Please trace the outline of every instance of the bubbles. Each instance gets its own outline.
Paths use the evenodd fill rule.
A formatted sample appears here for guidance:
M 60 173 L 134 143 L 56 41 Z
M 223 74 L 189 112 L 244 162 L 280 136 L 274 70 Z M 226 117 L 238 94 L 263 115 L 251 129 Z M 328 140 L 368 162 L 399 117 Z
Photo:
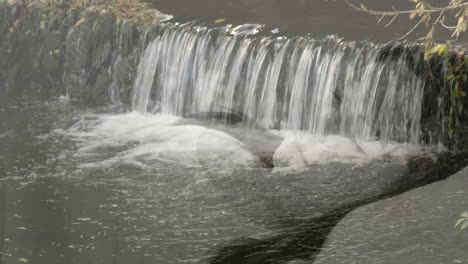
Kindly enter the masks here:
M 303 168 L 314 164 L 335 162 L 348 163 L 360 163 L 383 157 L 400 157 L 405 158 L 420 153 L 424 148 L 415 145 L 394 143 L 385 143 L 377 141 L 360 141 L 337 135 L 320 136 L 298 131 L 249 129 L 240 126 L 212 125 L 195 120 L 162 114 L 152 115 L 133 112 L 124 114 L 106 115 L 91 115 L 83 116 L 80 121 L 64 132 L 68 136 L 77 143 L 79 147 L 72 157 L 80 159 L 79 169 L 102 168 L 109 168 L 121 165 L 147 170 L 157 168 L 160 163 L 172 163 L 193 168 L 198 167 L 214 168 L 220 170 L 239 167 L 253 167 L 258 165 L 259 160 L 267 156 L 271 156 L 274 167 Z
M 379 158 L 387 156 L 397 158 L 405 158 L 419 154 L 424 150 L 422 146 L 392 142 L 386 143 L 378 141 L 360 141 L 337 135 L 321 136 L 303 132 L 281 131 L 273 131 L 273 133 L 284 135 L 285 139 L 275 152 L 274 159 L 275 166 L 280 167 L 303 167 L 307 165 L 332 162 L 353 163 L 367 162 Z
M 254 35 L 260 32 L 264 26 L 265 25 L 255 24 L 244 24 L 234 27 L 235 28 L 231 29 L 230 34 L 234 36 L 245 36 Z
M 74 156 L 90 160 L 80 166 L 85 168 L 94 167 L 110 167 L 117 163 L 128 164 L 147 169 L 152 167 L 155 161 L 172 162 L 189 166 L 200 166 L 205 165 L 221 167 L 228 166 L 239 166 L 251 164 L 255 159 L 251 153 L 247 151 L 241 142 L 224 132 L 196 125 L 177 125 L 178 117 L 167 115 L 147 115 L 134 112 L 120 115 L 99 115 L 92 118 L 84 118 L 65 132 L 81 145 Z

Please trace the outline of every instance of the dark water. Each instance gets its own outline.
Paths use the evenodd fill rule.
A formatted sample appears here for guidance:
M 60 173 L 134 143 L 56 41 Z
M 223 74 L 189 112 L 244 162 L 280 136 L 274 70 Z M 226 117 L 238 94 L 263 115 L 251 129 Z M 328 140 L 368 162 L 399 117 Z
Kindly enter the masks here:
M 411 166 L 392 159 L 358 165 L 341 163 L 311 166 L 307 170 L 291 171 L 252 167 L 224 170 L 152 160 L 146 168 L 125 162 L 108 165 L 98 162 L 122 150 L 110 145 L 89 156 L 79 154 L 80 141 L 66 133 L 81 120 L 93 120 L 93 116 L 116 111 L 112 109 L 85 109 L 61 103 L 39 103 L 22 100 L 15 100 L 0 108 L 1 163 L 0 192 L 0 248 L 2 264 L 14 263 L 26 259 L 31 263 L 228 263 L 286 263 L 293 260 L 311 261 L 331 228 L 347 212 L 358 205 L 395 192 L 394 186 L 407 188 L 423 181 L 418 174 L 413 175 Z
M 202 21 L 209 23 L 219 19 L 226 19 L 225 24 L 244 24 L 249 23 L 266 25 L 265 31 L 269 31 L 278 27 L 280 34 L 290 36 L 309 34 L 318 38 L 335 34 L 349 40 L 368 40 L 382 42 L 392 40 L 407 33 L 414 23 L 406 16 L 400 16 L 392 26 L 384 27 L 391 19 L 385 18 L 379 25 L 377 17 L 354 11 L 343 0 L 217 0 L 150 0 L 159 10 L 175 15 L 175 21 Z M 407 0 L 353 0 L 358 6 L 361 2 L 371 9 L 391 11 L 393 7 L 399 10 L 406 10 L 414 8 L 414 4 Z M 436 40 L 443 41 L 451 35 L 439 27 L 436 36 Z M 421 28 L 408 38 L 412 40 L 422 37 L 428 32 L 425 28 Z M 441 0 L 429 1 L 435 6 L 443 6 L 447 2 Z M 467 33 L 459 40 L 468 41 Z

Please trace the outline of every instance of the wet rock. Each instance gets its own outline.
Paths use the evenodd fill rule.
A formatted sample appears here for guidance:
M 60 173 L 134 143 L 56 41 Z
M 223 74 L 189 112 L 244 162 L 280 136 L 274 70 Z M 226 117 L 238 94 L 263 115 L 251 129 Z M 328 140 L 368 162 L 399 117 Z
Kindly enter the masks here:
M 93 13 L 71 10 L 58 14 L 49 15 L 37 9 L 29 8 L 25 5 L 19 4 L 9 5 L 0 3 L 0 66 L 4 71 L 0 72 L 0 95 L 4 98 L 14 96 L 22 96 L 37 97 L 44 99 L 56 98 L 62 95 L 68 94 L 72 100 L 84 103 L 98 105 L 113 103 L 120 103 L 129 104 L 131 95 L 131 89 L 141 50 L 140 39 L 140 28 L 133 23 L 125 21 L 117 21 L 114 16 L 108 14 L 98 15 Z M 81 18 L 85 19 L 82 23 L 76 24 Z
M 138 39 L 138 31 L 135 24 L 133 22 L 125 21 L 120 23 L 122 24 L 121 25 L 119 34 L 118 39 L 119 49 L 122 53 L 124 55 L 128 55 L 132 52 L 135 47 L 136 41 L 134 40 Z
M 383 160 L 369 164 L 355 165 L 337 163 L 333 164 L 311 166 L 308 170 L 277 175 L 273 173 L 266 177 L 254 175 L 247 177 L 223 177 L 218 180 L 211 178 L 211 182 L 224 192 L 226 200 L 237 201 L 236 208 L 243 208 L 239 213 L 253 219 L 256 212 L 264 212 L 264 218 L 258 222 L 268 223 L 270 229 L 279 230 L 269 238 L 237 240 L 219 249 L 218 254 L 211 259 L 209 263 L 286 263 L 293 260 L 306 260 L 311 263 L 334 227 L 346 215 L 353 210 L 379 200 L 398 195 L 407 191 L 445 178 L 468 165 L 468 157 L 462 156 L 444 155 L 435 160 L 430 157 L 417 157 L 404 162 L 396 160 Z M 353 236 L 358 237 L 370 245 L 376 242 L 372 233 L 365 233 L 368 222 L 366 217 L 371 217 L 368 214 L 356 221 L 361 229 L 348 228 L 346 224 L 337 225 L 351 237 L 340 236 L 332 241 L 337 244 L 344 243 L 351 250 L 357 243 Z M 342 262 L 344 257 L 331 260 L 323 263 L 375 263 L 373 262 Z M 329 257 L 333 257 L 336 252 L 330 251 Z M 390 228 L 385 231 L 389 233 L 395 231 Z M 407 263 L 387 261 L 386 263 Z M 375 205 L 376 210 L 383 208 Z M 453 227 L 454 221 L 449 223 Z M 355 234 L 357 229 L 360 234 Z M 376 211 L 376 215 L 382 212 Z
M 97 105 L 105 105 L 110 103 L 110 98 L 108 90 L 109 84 L 110 82 L 109 77 L 106 70 L 105 69 L 101 69 L 97 77 L 94 85 L 92 88 L 92 97 L 94 101 Z
M 67 52 L 65 58 L 64 69 L 66 73 L 65 82 L 66 88 L 71 98 L 83 101 L 91 98 L 88 85 L 86 81 L 89 77 L 88 66 L 90 60 L 91 36 L 91 21 L 86 21 L 80 25 L 72 27 L 67 36 L 66 41 L 66 48 Z
M 61 53 L 65 53 L 65 48 L 63 45 L 63 41 L 62 37 L 56 32 L 44 32 L 44 43 L 41 56 L 39 70 L 44 74 L 59 75 L 62 69 L 61 66 Z
M 108 60 L 112 48 L 111 43 L 113 43 L 114 33 L 114 18 L 109 15 L 105 15 L 97 18 L 94 22 L 93 27 L 93 40 L 92 42 L 93 46 L 91 50 L 92 61 L 92 65 L 94 68 L 98 68 L 102 66 Z
M 468 232 L 455 229 L 454 225 L 461 213 L 467 210 L 468 188 L 468 168 L 467 168 L 443 181 L 413 190 L 398 196 L 362 207 L 350 213 L 334 228 L 321 252 L 314 263 L 320 264 L 333 263 L 370 263 L 374 264 L 383 263 L 410 263 L 414 264 L 439 263 L 465 263 L 468 258 Z

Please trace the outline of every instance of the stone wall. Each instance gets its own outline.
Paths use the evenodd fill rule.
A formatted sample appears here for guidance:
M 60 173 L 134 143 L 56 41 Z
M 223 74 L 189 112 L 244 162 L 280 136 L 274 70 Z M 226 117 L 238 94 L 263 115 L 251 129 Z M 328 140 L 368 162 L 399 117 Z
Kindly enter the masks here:
M 111 15 L 107 14 L 99 15 L 92 13 L 73 10 L 47 17 L 46 12 L 36 8 L 29 8 L 23 5 L 8 5 L 0 3 L 0 70 L 0 97 L 5 99 L 13 96 L 24 95 L 42 99 L 50 99 L 62 96 L 69 95 L 70 99 L 96 105 L 102 105 L 110 103 L 119 103 L 128 104 L 130 99 L 130 93 L 140 54 L 143 46 L 142 39 L 142 32 L 146 31 L 151 25 L 139 26 L 131 22 L 125 21 L 121 22 Z
M 404 54 L 411 54 L 405 57 L 409 60 L 407 64 L 413 66 L 412 71 L 425 80 L 424 92 L 422 105 L 421 128 L 421 143 L 426 144 L 436 144 L 440 143 L 450 149 L 468 152 L 468 112 L 468 95 L 462 99 L 463 111 L 455 111 L 453 115 L 454 120 L 453 127 L 454 137 L 449 139 L 448 126 L 451 101 L 450 85 L 445 79 L 447 72 L 447 66 L 444 58 L 434 54 L 428 62 L 424 58 L 423 48 L 415 45 L 407 45 L 395 46 L 392 44 L 382 48 L 379 59 L 384 62 L 388 60 L 398 60 Z M 462 90 L 468 93 L 468 79 L 462 86 Z M 456 56 L 458 51 L 453 50 L 452 57 Z M 461 50 L 466 50 L 466 47 L 457 47 Z
M 446 147 L 452 150 L 456 150 L 468 153 L 468 96 L 463 97 L 460 103 L 455 104 L 455 108 L 462 106 L 461 112 L 457 108 L 453 113 L 453 123 L 452 127 L 453 131 L 453 137 L 449 139 L 449 125 L 450 109 L 452 105 L 451 98 L 450 84 L 444 80 L 446 74 L 446 68 L 444 60 L 435 58 L 430 61 L 423 69 L 426 75 L 426 86 L 424 92 L 422 107 L 422 121 L 421 125 L 423 134 L 423 138 L 426 142 L 435 143 L 439 142 Z M 460 86 L 463 91 L 468 92 L 468 79 Z

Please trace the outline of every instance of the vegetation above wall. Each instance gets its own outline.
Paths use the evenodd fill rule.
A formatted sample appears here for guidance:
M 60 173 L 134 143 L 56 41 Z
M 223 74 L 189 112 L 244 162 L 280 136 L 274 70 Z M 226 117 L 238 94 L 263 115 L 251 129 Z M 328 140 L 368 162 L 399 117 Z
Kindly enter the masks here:
M 22 0 L 0 0 L 8 3 L 19 3 L 43 9 L 47 13 L 57 14 L 69 10 L 75 10 L 102 13 L 111 13 L 119 20 L 127 20 L 142 24 L 157 23 L 161 13 L 156 9 L 152 7 L 147 3 L 139 0 L 42 0 L 38 1 Z M 78 24 L 84 22 L 84 20 L 79 20 Z

